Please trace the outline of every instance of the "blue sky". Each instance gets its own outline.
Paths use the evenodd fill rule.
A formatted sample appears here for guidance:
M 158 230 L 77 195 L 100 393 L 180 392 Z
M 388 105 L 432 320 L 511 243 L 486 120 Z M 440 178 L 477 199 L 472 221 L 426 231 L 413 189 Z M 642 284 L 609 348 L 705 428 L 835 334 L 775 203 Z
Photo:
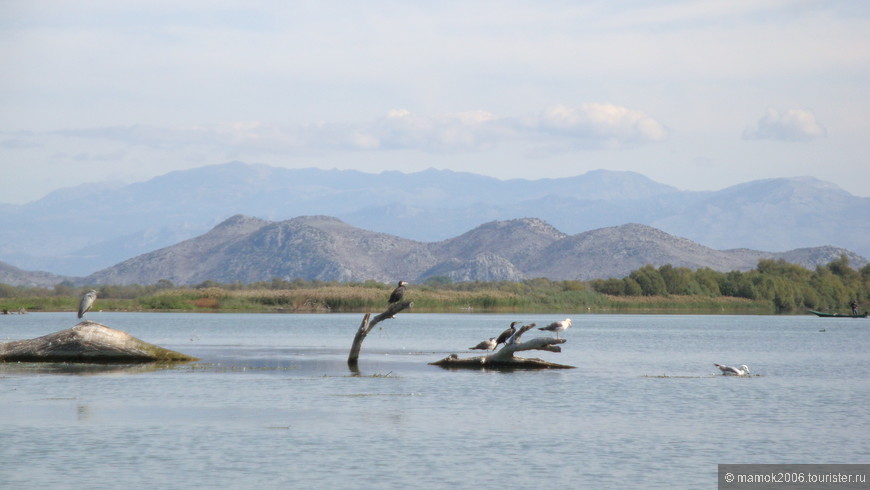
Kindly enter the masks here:
M 21 203 L 36 200 L 54 189 L 92 182 L 135 182 L 176 170 L 236 160 L 294 168 L 308 167 L 416 171 L 432 167 L 479 173 L 504 179 L 576 176 L 595 169 L 631 170 L 685 190 L 715 190 L 746 181 L 775 177 L 812 176 L 834 183 L 855 195 L 870 196 L 870 3 L 837 0 L 535 1 L 184 1 L 79 1 L 6 0 L 0 6 L 0 159 L 5 182 L 0 202 Z

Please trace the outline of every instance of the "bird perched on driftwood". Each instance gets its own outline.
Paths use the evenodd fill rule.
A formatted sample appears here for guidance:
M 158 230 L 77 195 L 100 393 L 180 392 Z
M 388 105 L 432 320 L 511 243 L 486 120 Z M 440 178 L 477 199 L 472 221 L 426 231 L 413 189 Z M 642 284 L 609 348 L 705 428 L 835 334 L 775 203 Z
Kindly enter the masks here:
M 749 369 L 747 365 L 742 365 L 738 368 L 727 366 L 721 365 L 714 363 L 714 366 L 718 367 L 723 375 L 732 375 L 741 376 L 749 374 Z
M 497 346 L 495 337 L 493 337 L 481 342 L 475 346 L 468 349 L 472 350 L 493 350 Z
M 505 343 L 510 337 L 514 334 L 516 330 L 515 326 L 521 322 L 515 321 L 511 323 L 509 328 L 505 330 L 497 337 L 496 341 L 496 345 L 494 348 L 501 344 Z
M 406 289 L 407 281 L 399 281 L 397 286 L 392 292 L 389 298 L 388 303 L 390 304 L 395 303 L 401 301 L 404 295 Z
M 556 333 L 556 338 L 560 338 L 559 333 L 566 330 L 572 326 L 572 322 L 570 318 L 566 318 L 566 319 L 559 321 L 554 322 L 544 327 L 539 328 L 539 330 L 546 331 L 552 331 Z
M 536 326 L 536 323 L 532 323 L 530 324 L 524 325 L 517 331 L 508 338 L 505 342 L 505 346 L 511 345 L 519 342 L 522 335 L 527 331 Z
M 97 296 L 97 292 L 95 290 L 91 290 L 83 295 L 79 305 L 78 314 L 78 318 L 83 318 L 84 314 L 91 309 L 95 301 Z

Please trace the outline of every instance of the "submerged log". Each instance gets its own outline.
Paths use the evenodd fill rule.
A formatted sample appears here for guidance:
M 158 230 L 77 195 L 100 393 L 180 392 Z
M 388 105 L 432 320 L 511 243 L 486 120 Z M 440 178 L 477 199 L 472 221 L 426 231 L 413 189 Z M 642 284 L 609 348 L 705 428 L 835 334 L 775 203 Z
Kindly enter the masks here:
M 134 363 L 157 362 L 186 362 L 198 360 L 193 357 L 148 343 L 136 338 L 125 332 L 113 329 L 101 324 L 85 320 L 71 328 L 33 339 L 13 341 L 0 344 L 0 361 L 11 362 L 69 362 L 92 363 Z
M 541 359 L 515 357 L 513 353 L 528 350 L 544 350 L 552 352 L 561 352 L 560 344 L 564 343 L 567 339 L 559 339 L 547 337 L 538 337 L 525 342 L 507 345 L 500 350 L 487 356 L 468 358 L 461 358 L 455 353 L 445 358 L 429 364 L 447 368 L 482 369 L 571 369 L 576 367 L 549 362 Z
M 371 313 L 366 313 L 359 328 L 354 338 L 348 358 L 348 364 L 353 371 L 356 368 L 363 341 L 375 325 L 386 319 L 392 318 L 399 312 L 412 306 L 414 302 L 406 301 L 392 303 L 388 306 L 387 310 L 370 320 Z

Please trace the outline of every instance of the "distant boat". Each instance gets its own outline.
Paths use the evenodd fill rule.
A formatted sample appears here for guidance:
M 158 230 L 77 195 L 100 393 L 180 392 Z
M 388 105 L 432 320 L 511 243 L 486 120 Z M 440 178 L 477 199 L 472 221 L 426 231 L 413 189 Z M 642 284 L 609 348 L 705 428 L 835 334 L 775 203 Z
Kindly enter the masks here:
M 856 315 L 851 314 L 829 313 L 821 312 L 813 310 L 807 310 L 811 313 L 816 315 L 820 317 L 826 317 L 831 318 L 829 317 L 846 318 L 867 318 L 868 314 L 866 311 L 862 314 Z

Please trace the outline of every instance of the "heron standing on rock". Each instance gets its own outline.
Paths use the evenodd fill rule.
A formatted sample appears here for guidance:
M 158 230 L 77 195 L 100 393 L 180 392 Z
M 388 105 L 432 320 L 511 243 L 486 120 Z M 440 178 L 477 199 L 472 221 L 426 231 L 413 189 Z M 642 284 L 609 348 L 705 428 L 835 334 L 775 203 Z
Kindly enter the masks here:
M 78 314 L 78 318 L 83 318 L 84 314 L 91 309 L 97 297 L 97 291 L 91 290 L 83 295 L 79 305 Z

